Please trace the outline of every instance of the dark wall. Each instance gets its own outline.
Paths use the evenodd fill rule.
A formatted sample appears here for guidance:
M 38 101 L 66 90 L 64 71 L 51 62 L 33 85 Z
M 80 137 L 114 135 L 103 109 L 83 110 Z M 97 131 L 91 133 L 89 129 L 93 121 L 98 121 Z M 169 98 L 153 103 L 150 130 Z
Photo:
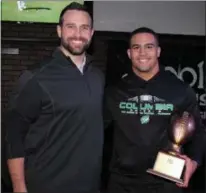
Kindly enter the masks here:
M 3 114 L 7 106 L 8 101 L 8 97 L 13 88 L 14 85 L 20 74 L 31 65 L 35 64 L 44 58 L 50 55 L 53 49 L 57 45 L 58 41 L 56 34 L 55 26 L 46 24 L 45 25 L 37 24 L 20 24 L 9 22 L 8 23 L 2 22 L 2 49 L 7 48 L 19 48 L 19 54 L 2 54 L 2 110 Z

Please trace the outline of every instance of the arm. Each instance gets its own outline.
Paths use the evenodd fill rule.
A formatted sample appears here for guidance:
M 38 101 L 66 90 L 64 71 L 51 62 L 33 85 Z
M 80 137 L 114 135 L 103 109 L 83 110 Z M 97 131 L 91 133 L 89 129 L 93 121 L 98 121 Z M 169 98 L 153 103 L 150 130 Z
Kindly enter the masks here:
M 37 118 L 39 114 L 40 110 L 41 98 L 41 92 L 40 88 L 38 84 L 35 80 L 31 78 L 31 74 L 25 72 L 20 78 L 14 94 L 10 101 L 9 107 L 6 119 L 6 133 L 7 161 L 9 172 L 10 174 L 14 192 L 27 192 L 24 173 L 24 159 L 25 155 L 24 148 L 24 139 L 29 129 L 30 124 L 34 122 Z
M 13 187 L 13 192 L 27 192 L 25 181 L 24 174 L 24 158 L 17 158 L 13 159 L 9 159 L 7 162 L 10 174 Z
M 195 120 L 195 125 L 196 129 L 194 134 L 191 140 L 185 147 L 185 154 L 187 155 L 182 155 L 182 158 L 184 158 L 186 162 L 186 168 L 184 176 L 184 182 L 182 185 L 178 184 L 179 187 L 188 187 L 190 179 L 196 170 L 199 164 L 200 165 L 201 164 L 203 157 L 205 145 L 205 139 L 204 141 L 205 135 L 204 128 L 202 122 L 195 94 L 193 90 L 192 90 L 189 86 L 188 91 L 186 94 L 187 97 L 185 101 L 186 106 L 185 109 L 193 115 Z
M 104 101 L 103 106 L 103 113 L 104 125 L 104 129 L 107 129 L 109 127 L 113 120 L 112 114 L 110 110 L 109 98 L 110 94 L 108 87 L 107 89 L 105 89 Z
M 193 160 L 197 162 L 198 166 L 199 164 L 200 166 L 203 159 L 203 157 L 205 146 L 204 141 L 205 133 L 204 128 L 200 114 L 199 107 L 196 98 L 195 93 L 189 86 L 188 90 L 187 95 L 188 96 L 186 102 L 187 100 L 187 104 L 186 111 L 190 112 L 194 117 L 195 121 L 195 132 L 191 140 L 187 145 L 186 143 L 185 150 L 186 154 Z

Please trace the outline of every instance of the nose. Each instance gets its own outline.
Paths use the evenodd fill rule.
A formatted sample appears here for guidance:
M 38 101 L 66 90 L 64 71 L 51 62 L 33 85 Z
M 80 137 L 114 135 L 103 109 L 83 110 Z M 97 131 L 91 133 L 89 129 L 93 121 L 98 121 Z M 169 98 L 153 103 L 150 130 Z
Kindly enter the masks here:
M 75 37 L 79 38 L 81 36 L 81 32 L 79 28 L 76 28 L 75 33 L 74 32 Z
M 77 38 L 81 38 L 80 37 L 84 36 L 84 29 L 83 31 L 81 26 L 78 27 L 77 26 L 74 32 L 74 36 Z
M 145 48 L 144 47 L 140 47 L 140 50 L 139 51 L 141 55 L 144 55 L 145 53 Z

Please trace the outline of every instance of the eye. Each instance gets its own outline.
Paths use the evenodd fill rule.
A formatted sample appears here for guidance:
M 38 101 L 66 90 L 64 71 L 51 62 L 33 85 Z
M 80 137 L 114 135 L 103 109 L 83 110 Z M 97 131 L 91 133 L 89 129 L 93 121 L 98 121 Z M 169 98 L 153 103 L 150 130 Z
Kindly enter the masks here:
M 139 46 L 133 46 L 132 48 L 133 50 L 137 50 L 141 47 Z
M 75 25 L 69 24 L 65 26 L 68 27 L 66 28 L 72 29 L 75 27 L 73 26 Z
M 154 48 L 154 45 L 153 44 L 150 44 L 146 45 L 147 50 L 148 49 L 150 49 Z
M 81 28 L 83 29 L 81 30 L 89 30 L 91 28 L 87 25 L 83 25 Z

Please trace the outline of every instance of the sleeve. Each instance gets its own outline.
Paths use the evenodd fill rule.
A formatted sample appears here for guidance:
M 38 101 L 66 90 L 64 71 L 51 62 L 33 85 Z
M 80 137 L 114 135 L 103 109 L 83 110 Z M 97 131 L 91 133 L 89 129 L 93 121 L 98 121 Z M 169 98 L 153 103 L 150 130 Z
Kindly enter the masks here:
M 192 159 L 194 160 L 200 165 L 203 159 L 205 146 L 206 146 L 205 141 L 205 132 L 204 127 L 200 114 L 199 107 L 197 102 L 195 93 L 192 88 L 188 87 L 187 97 L 185 101 L 186 107 L 186 111 L 187 111 L 193 115 L 195 120 L 195 132 L 192 138 L 189 143 L 185 145 L 185 151 L 188 156 Z
M 112 106 L 108 103 L 111 103 L 109 102 L 110 100 L 109 101 L 110 95 L 109 88 L 106 88 L 105 91 L 104 99 L 103 110 L 104 125 L 104 129 L 107 129 L 113 121 L 113 118 L 112 113 L 110 108 Z
M 32 74 L 28 71 L 27 71 L 21 75 L 14 91 L 10 99 L 9 103 L 9 107 L 6 116 L 5 124 L 6 128 L 6 155 L 7 159 L 17 158 L 20 157 L 24 157 L 24 146 L 23 142 L 26 135 L 29 129 L 30 124 L 32 124 L 37 119 L 41 109 L 41 93 L 42 91 L 37 81 L 33 78 Z

